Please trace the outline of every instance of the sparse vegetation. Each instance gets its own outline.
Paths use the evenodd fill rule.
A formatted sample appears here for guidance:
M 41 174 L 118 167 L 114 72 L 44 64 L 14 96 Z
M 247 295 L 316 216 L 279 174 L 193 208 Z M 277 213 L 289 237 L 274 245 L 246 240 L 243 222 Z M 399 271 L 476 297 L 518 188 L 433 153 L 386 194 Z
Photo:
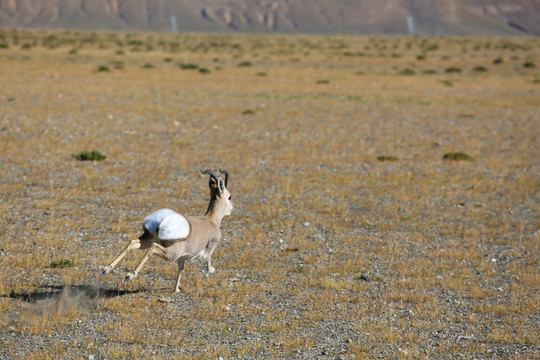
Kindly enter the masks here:
M 446 86 L 450 87 L 453 86 L 453 82 L 449 80 L 444 79 L 446 80 L 441 80 L 441 83 Z
M 72 155 L 76 160 L 85 161 L 98 161 L 105 160 L 106 156 L 95 150 L 91 151 L 83 151 L 76 153 Z
M 462 72 L 461 68 L 457 67 L 449 67 L 445 69 L 445 72 L 448 73 L 460 73 Z
M 464 160 L 469 161 L 473 159 L 467 154 L 462 152 L 448 152 L 443 155 L 443 159 L 448 160 L 459 161 Z
M 415 71 L 411 69 L 407 68 L 402 70 L 399 73 L 399 75 L 414 75 L 415 73 Z
M 179 66 L 182 70 L 195 70 L 199 69 L 199 66 L 195 64 L 191 63 L 180 63 Z
M 483 66 L 477 66 L 473 68 L 473 71 L 476 72 L 486 72 L 489 70 Z
M 0 43 L 7 44 L 0 57 L 0 92 L 1 203 L 0 277 L 0 358 L 190 359 L 445 358 L 535 358 L 538 351 L 538 173 L 538 71 L 521 67 L 540 58 L 540 44 L 535 37 L 502 38 L 393 36 L 186 34 L 0 29 Z M 152 210 L 167 207 L 180 211 L 201 208 L 201 196 L 208 196 L 208 185 L 199 178 L 199 170 L 228 168 L 235 210 L 222 224 L 222 240 L 214 256 L 215 274 L 207 274 L 196 261 L 186 266 L 183 292 L 172 296 L 169 285 L 176 266 L 157 258 L 149 260 L 133 284 L 118 280 L 137 265 L 144 252 L 127 255 L 114 276 L 96 279 L 102 266 L 109 263 L 117 250 L 140 235 L 141 219 Z M 78 149 L 106 150 L 106 162 L 79 162 L 69 156 Z M 443 161 L 443 154 L 459 149 L 472 153 L 474 161 Z M 258 59 L 250 69 L 237 67 L 243 59 Z M 99 63 L 111 69 L 107 76 L 95 75 Z M 203 67 L 223 69 L 205 77 L 198 72 Z M 379 162 L 376 156 L 399 156 L 399 161 Z M 464 70 L 459 75 L 445 73 L 450 65 Z M 407 67 L 419 76 L 396 76 Z M 51 265 L 68 259 L 72 265 L 62 268 Z M 152 71 L 140 69 L 145 62 L 157 65 Z M 489 69 L 480 76 L 473 70 L 478 65 Z M 498 56 L 506 61 L 500 65 L 490 64 Z M 427 54 L 426 61 L 415 61 L 417 54 Z M 317 79 L 327 79 L 331 85 L 318 85 Z M 182 72 L 178 63 L 194 65 Z
M 60 260 L 56 260 L 50 263 L 50 267 L 53 268 L 64 268 L 71 267 L 74 265 L 72 261 L 68 259 L 58 259 Z
M 378 157 L 377 155 L 377 160 L 380 161 L 384 162 L 385 161 L 389 161 L 394 162 L 392 161 L 396 161 L 399 159 L 395 156 L 391 155 L 379 155 Z

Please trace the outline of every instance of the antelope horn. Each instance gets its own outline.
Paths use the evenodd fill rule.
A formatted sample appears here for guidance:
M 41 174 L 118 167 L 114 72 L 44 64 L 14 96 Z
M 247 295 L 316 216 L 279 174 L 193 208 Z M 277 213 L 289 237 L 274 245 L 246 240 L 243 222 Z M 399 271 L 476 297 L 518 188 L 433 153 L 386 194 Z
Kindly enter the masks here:
M 229 186 L 228 185 L 229 172 L 226 170 L 219 169 L 220 173 L 225 175 L 225 187 Z
M 203 171 L 201 169 L 201 173 L 203 174 L 207 174 L 211 176 L 216 182 L 217 184 L 218 180 L 218 176 L 215 173 L 215 172 L 211 170 L 207 170 Z

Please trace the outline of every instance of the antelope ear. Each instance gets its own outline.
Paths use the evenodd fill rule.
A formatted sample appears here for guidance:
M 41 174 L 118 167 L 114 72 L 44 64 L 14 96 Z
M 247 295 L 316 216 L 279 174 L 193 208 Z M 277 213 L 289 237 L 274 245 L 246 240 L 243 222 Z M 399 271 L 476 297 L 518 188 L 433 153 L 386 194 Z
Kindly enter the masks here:
M 209 181 L 209 185 L 210 189 L 217 189 L 218 187 L 218 183 L 217 185 L 218 179 L 217 181 L 218 177 L 213 171 L 209 170 L 201 171 L 201 173 L 210 175 Z
M 219 190 L 221 194 L 224 192 L 225 188 L 225 184 L 222 178 L 220 177 L 218 177 L 218 182 Z
M 217 183 L 215 178 L 214 177 L 210 177 L 209 180 L 209 185 L 210 189 L 215 190 L 219 189 L 218 188 L 218 183 Z

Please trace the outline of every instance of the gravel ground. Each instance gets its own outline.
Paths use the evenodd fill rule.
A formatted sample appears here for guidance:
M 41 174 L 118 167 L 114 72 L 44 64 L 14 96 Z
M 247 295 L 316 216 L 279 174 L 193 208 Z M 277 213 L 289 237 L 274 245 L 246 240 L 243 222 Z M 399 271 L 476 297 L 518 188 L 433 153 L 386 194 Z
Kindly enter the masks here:
M 4 359 L 33 358 L 102 359 L 132 358 L 273 359 L 425 358 L 538 359 L 539 300 L 540 180 L 539 150 L 540 88 L 534 80 L 539 71 L 521 69 L 516 59 L 480 75 L 467 70 L 502 52 L 511 60 L 510 50 L 483 47 L 476 52 L 471 45 L 503 42 L 496 39 L 440 39 L 439 50 L 424 63 L 414 59 L 427 39 L 381 38 L 381 44 L 403 50 L 402 56 L 376 57 L 380 48 L 362 59 L 342 56 L 334 41 L 355 49 L 373 49 L 376 37 L 263 37 L 264 47 L 257 36 L 184 35 L 180 54 L 159 51 L 159 35 L 93 34 L 103 46 L 86 45 L 74 56 L 65 47 L 24 50 L 12 46 L 0 55 L 0 77 L 0 154 L 1 183 L 0 284 L 0 357 Z M 202 262 L 188 262 L 180 294 L 172 294 L 176 265 L 152 258 L 133 282 L 123 282 L 124 274 L 134 268 L 143 253 L 130 254 L 106 277 L 98 274 L 138 232 L 145 214 L 166 206 L 190 214 L 201 214 L 207 207 L 207 179 L 198 175 L 201 168 L 228 168 L 235 211 L 222 222 L 222 240 L 214 255 L 215 274 L 206 274 Z M 153 42 L 155 50 L 114 52 L 121 36 Z M 83 150 L 98 150 L 108 156 L 103 162 L 79 162 L 70 155 Z M 466 69 L 460 74 L 420 75 L 423 69 L 443 69 L 452 62 Z M 192 62 L 212 68 L 211 74 L 180 70 L 177 62 Z M 537 39 L 512 39 L 530 50 L 520 56 L 539 56 Z M 444 161 L 443 153 L 464 150 L 473 161 Z M 121 60 L 124 65 L 103 73 L 95 69 Z M 396 75 L 401 68 L 415 66 L 416 76 Z M 244 57 L 253 61 L 250 68 L 236 66 Z M 398 161 L 377 161 L 378 155 L 393 155 Z M 52 266 L 61 259 L 70 260 L 65 269 Z M 140 65 L 151 62 L 156 67 L 143 70 Z M 65 33 L 73 37 L 90 35 Z

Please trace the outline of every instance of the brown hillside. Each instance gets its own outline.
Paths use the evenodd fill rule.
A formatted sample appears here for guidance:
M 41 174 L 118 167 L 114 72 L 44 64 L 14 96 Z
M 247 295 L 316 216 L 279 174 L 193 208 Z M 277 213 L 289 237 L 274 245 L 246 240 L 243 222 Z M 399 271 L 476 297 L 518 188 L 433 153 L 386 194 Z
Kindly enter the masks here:
M 175 17 L 177 31 L 196 31 L 219 32 L 227 31 L 254 32 L 348 33 L 370 33 L 399 34 L 408 32 L 407 15 L 414 17 L 414 32 L 418 34 L 437 34 L 472 35 L 540 34 L 540 3 L 535 0 L 339 0 L 260 0 L 254 1 L 236 0 L 80 0 L 0 0 L 0 27 L 56 28 L 114 30 L 169 31 L 173 29 L 170 18 Z

